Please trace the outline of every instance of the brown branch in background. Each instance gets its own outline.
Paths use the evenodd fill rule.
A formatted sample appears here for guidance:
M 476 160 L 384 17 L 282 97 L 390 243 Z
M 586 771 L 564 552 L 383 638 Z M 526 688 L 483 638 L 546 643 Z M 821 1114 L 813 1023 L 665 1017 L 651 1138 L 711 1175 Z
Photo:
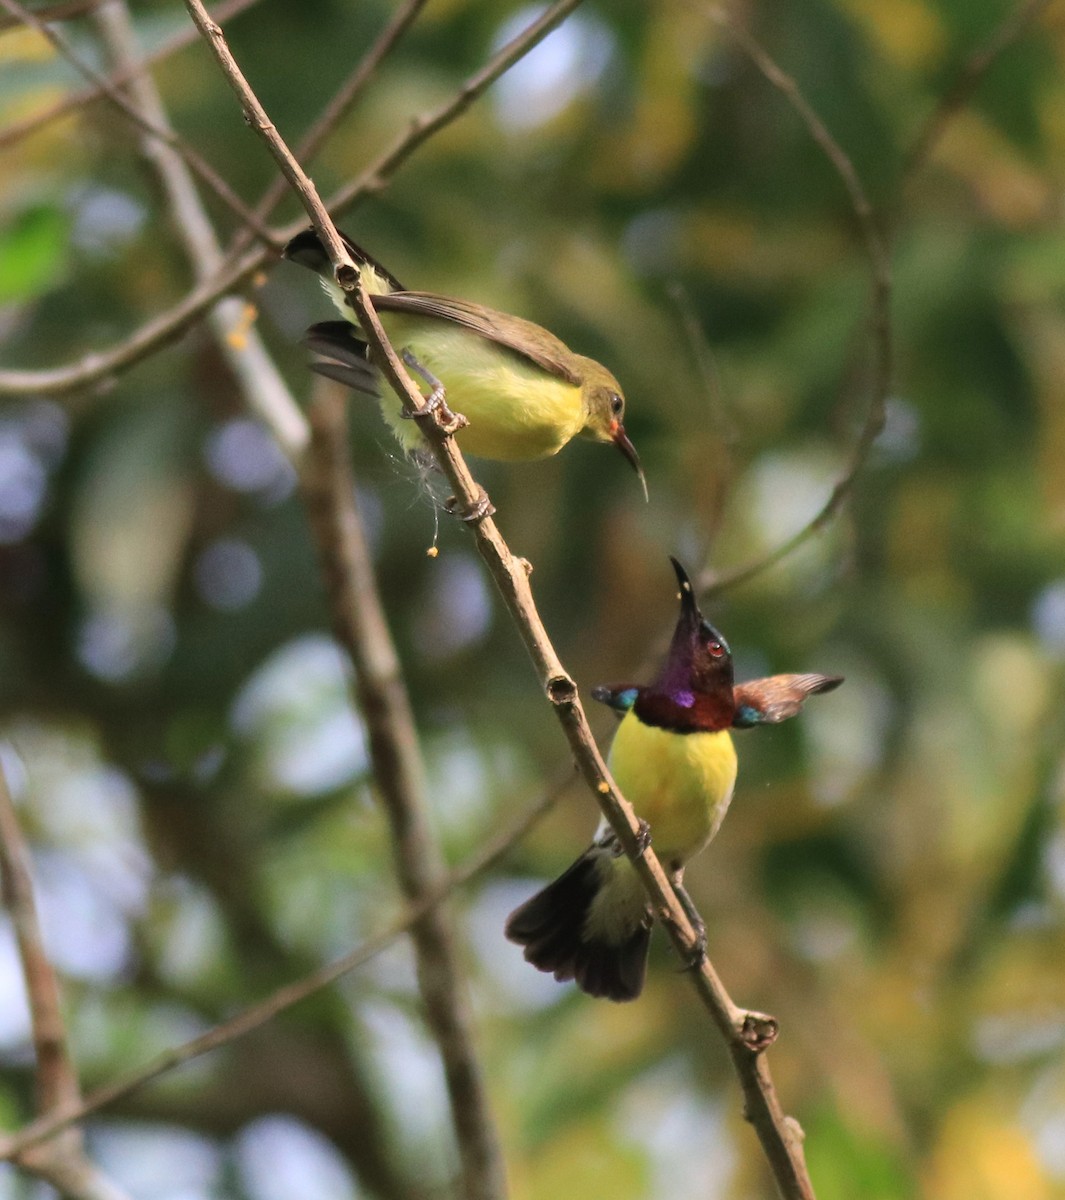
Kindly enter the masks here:
M 311 407 L 312 439 L 304 470 L 304 493 L 329 598 L 335 635 L 354 665 L 354 691 L 367 728 L 377 790 L 389 821 L 395 868 L 404 897 L 413 905 L 438 891 L 445 865 L 430 825 L 420 750 L 410 700 L 379 596 L 351 469 L 346 390 L 321 380 Z M 469 1200 L 504 1200 L 506 1193 L 505 1167 L 472 1034 L 472 1021 L 452 923 L 446 906 L 438 903 L 411 927 L 419 985 L 427 1021 L 441 1056 L 462 1168 L 463 1194 Z
M 411 154 L 427 140 L 464 113 L 497 79 L 548 35 L 580 4 L 581 0 L 556 0 L 523 30 L 504 46 L 477 72 L 468 79 L 451 99 L 436 108 L 413 118 L 406 132 L 369 168 L 329 200 L 330 211 L 347 208 L 356 200 L 380 191 Z
M 722 445 L 719 458 L 707 465 L 706 478 L 700 478 L 700 488 L 705 490 L 708 513 L 706 533 L 707 552 L 709 556 L 724 523 L 727 512 L 729 496 L 737 475 L 736 451 L 741 440 L 741 433 L 733 410 L 726 400 L 720 374 L 708 339 L 698 320 L 690 295 L 680 281 L 672 281 L 668 290 L 701 385 L 701 392 L 706 400 L 708 422 Z
M 970 100 L 987 72 L 1002 53 L 1020 39 L 1054 0 L 1023 0 L 999 25 L 988 39 L 969 56 L 951 87 L 941 96 L 921 127 L 903 162 L 899 191 L 926 163 L 950 121 Z
M 29 857 L 3 767 L 0 760 L 0 898 L 12 921 L 28 999 L 34 1049 L 38 1112 L 45 1118 L 80 1104 L 80 1092 L 76 1073 L 69 1053 L 57 977 L 45 949 L 34 894 Z M 70 1129 L 45 1147 L 23 1150 L 15 1160 L 17 1164 L 77 1200 L 124 1200 L 124 1194 L 104 1176 L 86 1155 L 81 1130 Z
M 783 72 L 749 33 L 725 9 L 707 9 L 710 18 L 724 27 L 770 84 L 783 93 L 844 183 L 863 236 L 872 279 L 870 329 L 875 352 L 867 412 L 845 466 L 821 509 L 802 528 L 764 556 L 726 572 L 704 572 L 698 581 L 699 591 L 708 595 L 744 583 L 786 558 L 834 519 L 845 503 L 882 427 L 892 372 L 893 334 L 890 311 L 892 291 L 889 238 L 880 229 L 871 205 L 851 161 L 818 117 L 793 79 Z M 1028 30 L 1053 0 L 1025 0 L 1001 22 L 990 38 L 967 59 L 956 81 L 927 118 L 905 160 L 900 179 L 900 192 L 915 172 L 922 167 L 950 121 L 967 102 L 994 62 Z
M 105 84 L 116 90 L 142 71 L 162 61 L 199 40 L 196 29 L 185 28 L 127 70 L 116 70 L 104 78 L 100 86 L 94 85 L 71 91 L 58 101 L 20 120 L 0 129 L 0 151 L 33 134 L 63 116 L 77 112 L 106 96 Z M 223 0 L 211 11 L 215 20 L 225 23 L 261 0 Z M 21 19 L 0 16 L 0 28 L 22 25 Z M 104 0 L 82 0 L 80 7 L 89 12 Z M 37 9 L 33 11 L 39 18 L 49 21 L 58 19 L 48 15 L 53 9 Z
M 617 790 L 593 737 L 574 682 L 564 670 L 536 610 L 528 580 L 529 563 L 514 557 L 494 524 L 485 493 L 473 479 L 453 438 L 444 430 L 441 408 L 427 414 L 425 401 L 400 362 L 386 335 L 313 185 L 305 177 L 237 66 L 220 30 L 207 16 L 199 0 L 185 0 L 187 9 L 204 32 L 244 111 L 295 188 L 329 253 L 338 283 L 349 290 L 358 320 L 376 362 L 410 414 L 421 414 L 421 430 L 464 510 L 480 514 L 469 523 L 478 548 L 520 632 L 546 694 L 569 741 L 576 763 L 648 892 L 653 907 L 685 961 L 691 960 L 697 944 L 696 934 L 653 850 L 640 845 L 640 825 L 631 806 Z M 783 1114 L 763 1052 L 778 1034 L 775 1019 L 738 1008 L 728 995 L 707 956 L 689 974 L 707 1010 L 725 1038 L 745 1096 L 745 1113 L 757 1132 L 778 1187 L 785 1200 L 813 1200 L 798 1124 Z
M 890 250 L 878 226 L 876 215 L 851 160 L 823 123 L 794 80 L 782 70 L 755 39 L 728 11 L 718 7 L 705 7 L 708 18 L 724 28 L 767 81 L 783 94 L 843 182 L 860 230 L 871 272 L 871 308 L 869 324 L 873 347 L 873 360 L 866 412 L 844 470 L 820 510 L 800 530 L 762 557 L 724 573 L 704 571 L 697 580 L 697 589 L 706 595 L 743 583 L 783 560 L 829 523 L 842 508 L 884 425 L 886 403 L 892 377 L 893 333 L 890 310 L 892 290 Z
M 325 107 L 297 145 L 294 156 L 304 164 L 316 155 L 341 119 L 346 115 L 378 68 L 425 6 L 428 0 L 408 0 L 386 25 L 364 56 Z M 286 180 L 279 175 L 267 188 L 254 210 L 260 218 L 266 219 L 278 204 L 289 192 Z M 237 233 L 228 251 L 228 256 L 239 255 L 252 241 L 250 230 L 242 229 Z
M 65 0 L 65 2 L 57 3 L 34 9 L 34 15 L 42 20 L 50 22 L 57 22 L 81 16 L 92 11 L 103 0 Z M 6 17 L 0 16 L 0 34 L 10 29 L 19 27 L 22 23 L 21 18 L 10 16 Z
M 111 349 L 93 352 L 66 366 L 41 370 L 0 371 L 0 397 L 48 394 L 52 397 L 106 385 L 110 380 L 179 336 L 224 294 L 245 284 L 273 258 L 272 250 L 259 246 L 222 267 L 213 279 L 195 288 L 170 309 L 153 318 Z M 507 69 L 536 46 L 579 0 L 559 0 L 497 53 L 481 70 L 469 77 L 448 102 L 413 119 L 405 132 L 353 182 L 329 197 L 328 207 L 332 212 L 383 188 L 415 148 L 427 139 L 426 126 L 431 125 L 434 134 L 462 115 L 482 92 Z M 305 226 L 302 218 L 277 231 L 276 242 L 285 242 Z
M 268 244 L 273 244 L 273 235 L 258 219 L 252 211 L 205 159 L 172 130 L 159 127 L 149 120 L 116 88 L 102 75 L 80 58 L 67 43 L 65 38 L 17 0 L 0 0 L 0 5 L 21 22 L 40 33 L 66 61 L 95 86 L 132 122 L 146 133 L 171 147 L 188 165 L 244 223 L 254 229 L 257 236 Z
M 309 425 L 253 325 L 254 309 L 238 297 L 225 297 L 212 310 L 208 319 L 217 344 L 241 388 L 247 407 L 268 425 L 282 450 L 293 460 L 299 459 L 309 440 Z M 187 165 L 172 146 L 144 132 L 140 139 L 140 151 L 158 178 L 170 209 L 173 222 L 200 283 L 212 277 L 224 262 L 221 246 Z M 135 32 L 126 0 L 104 0 L 91 17 L 112 63 L 119 71 L 130 71 L 129 101 L 156 129 L 169 130 L 169 119 L 156 85 L 147 72 L 137 73 L 138 51 Z
M 485 871 L 521 841 L 554 804 L 572 778 L 568 771 L 564 780 L 536 800 L 519 817 L 488 842 L 463 865 L 453 870 L 415 904 L 408 904 L 399 915 L 383 929 L 338 960 L 278 989 L 264 1000 L 245 1009 L 232 1018 L 183 1043 L 163 1051 L 143 1065 L 98 1088 L 74 1106 L 36 1119 L 16 1134 L 0 1140 L 0 1161 L 14 1160 L 18 1156 L 184 1064 L 224 1046 L 266 1024 L 275 1017 L 321 991 L 410 933 L 414 924 L 460 888 Z
M 0 396 L 23 398 L 32 395 L 58 396 L 71 393 L 105 390 L 114 382 L 114 378 L 178 338 L 217 303 L 219 298 L 245 284 L 262 269 L 270 253 L 260 247 L 249 251 L 229 267 L 224 267 L 209 280 L 193 288 L 171 308 L 145 323 L 117 345 L 108 350 L 91 352 L 71 365 L 41 370 L 0 371 Z M 299 232 L 295 224 L 291 233 Z
M 641 847 L 639 820 L 614 783 L 593 736 L 574 681 L 564 669 L 542 624 L 528 583 L 529 563 L 512 555 L 491 517 L 490 505 L 470 526 L 477 546 L 518 629 L 545 692 L 566 735 L 577 766 L 647 890 L 655 915 L 663 924 L 683 961 L 691 961 L 697 945 L 695 932 L 652 848 Z M 688 973 L 702 1002 L 724 1037 L 744 1092 L 746 1117 L 754 1124 L 783 1200 L 814 1200 L 804 1159 L 801 1130 L 781 1109 L 763 1052 L 777 1038 L 777 1021 L 763 1014 L 742 1010 L 731 1000 L 708 957 L 703 957 L 700 966 Z M 390 345 L 370 301 L 360 288 L 351 294 L 358 319 L 378 365 L 410 414 L 424 410 L 425 402 Z M 421 428 L 456 496 L 459 510 L 483 509 L 487 496 L 474 481 L 455 442 L 440 425 L 443 415 L 438 407 L 430 421 L 422 417 Z
M 201 0 L 184 0 L 186 8 L 209 48 L 218 61 L 225 78 L 240 101 L 246 122 L 268 144 L 283 175 L 298 194 L 305 198 L 312 222 L 322 238 L 332 261 L 338 263 L 338 282 L 350 284 L 357 276 L 357 269 L 344 249 L 317 189 L 281 138 L 265 110 L 243 76 L 228 46 L 221 26 L 211 18 Z M 275 145 L 283 149 L 274 153 Z M 0 0 L 4 4 L 11 0 Z

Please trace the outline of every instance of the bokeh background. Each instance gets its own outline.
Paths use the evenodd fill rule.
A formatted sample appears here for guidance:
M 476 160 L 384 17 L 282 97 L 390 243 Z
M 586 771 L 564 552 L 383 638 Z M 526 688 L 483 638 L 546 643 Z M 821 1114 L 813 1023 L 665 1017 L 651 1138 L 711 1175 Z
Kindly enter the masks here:
M 790 725 L 738 735 L 741 775 L 733 812 L 687 881 L 707 917 L 712 958 L 738 1002 L 777 1014 L 784 1031 L 770 1058 L 785 1108 L 799 1119 L 820 1200 L 1044 1200 L 1065 1195 L 1065 872 L 1062 669 L 1065 658 L 1065 180 L 1065 12 L 1059 2 L 1001 56 L 916 170 L 905 166 L 926 119 L 1011 8 L 997 0 L 793 0 L 742 6 L 741 16 L 839 140 L 894 236 L 896 373 L 880 435 L 840 517 L 781 564 L 705 601 L 732 644 L 741 676 L 814 668 L 848 678 Z M 342 656 L 333 641 L 295 470 L 242 401 L 217 346 L 201 325 L 95 394 L 0 400 L 0 751 L 34 855 L 36 885 L 85 1087 L 103 1082 L 349 948 L 386 923 L 399 905 Z M 870 398 L 869 263 L 847 192 L 795 113 L 696 2 L 586 5 L 463 117 L 423 147 L 382 195 L 339 222 L 410 286 L 465 296 L 534 318 L 616 371 L 651 485 L 649 506 L 618 455 L 577 443 L 549 462 L 504 468 L 475 462 L 511 546 L 534 563 L 534 590 L 561 657 L 583 688 L 646 672 L 674 618 L 669 552 L 723 574 L 766 553 L 813 517 L 842 473 Z M 502 937 L 504 914 L 581 850 L 597 817 L 591 799 L 574 785 L 520 847 L 454 898 L 484 1064 L 517 1200 L 746 1200 L 773 1192 L 721 1045 L 664 944 L 656 944 L 647 994 L 634 1006 L 598 1004 L 534 972 Z M 402 942 L 324 994 L 91 1120 L 90 1150 L 138 1198 L 352 1199 L 444 1195 L 455 1168 L 440 1069 L 420 1017 L 408 946 Z M 418 715 L 436 827 L 450 861 L 459 863 L 566 771 L 565 744 L 463 527 L 437 510 L 429 483 L 398 455 L 372 403 L 353 401 L 351 450 L 387 609 Z M 0 366 L 49 368 L 114 343 L 191 286 L 190 269 L 122 117 L 98 103 L 0 150 Z M 313 167 L 324 192 L 342 183 L 534 15 L 509 3 L 433 0 Z M 297 136 L 391 13 L 387 4 L 262 2 L 228 27 L 235 52 L 283 134 Z M 175 124 L 246 198 L 258 196 L 275 171 L 203 48 L 193 47 L 155 72 Z M 300 332 L 331 312 L 311 276 L 279 263 L 257 289 L 258 328 L 299 397 L 310 393 Z M 10 1129 L 33 1114 L 28 1018 L 10 924 L 0 920 L 0 1115 Z M 0 31 L 0 124 L 23 119 L 75 86 L 75 76 L 34 34 Z M 143 45 L 158 46 L 188 20 L 177 0 L 150 1 L 133 12 Z M 39 1196 L 41 1186 L 0 1166 L 0 1197 Z M 90 25 L 63 27 L 86 57 L 98 55 Z M 224 235 L 234 218 L 207 199 Z

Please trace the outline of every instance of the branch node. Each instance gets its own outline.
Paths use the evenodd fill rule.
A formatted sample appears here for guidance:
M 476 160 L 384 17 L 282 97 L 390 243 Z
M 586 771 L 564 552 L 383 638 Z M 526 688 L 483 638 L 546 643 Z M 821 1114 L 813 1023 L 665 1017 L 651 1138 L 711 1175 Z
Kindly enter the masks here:
M 522 568 L 527 576 L 531 575 L 534 569 L 531 561 L 523 557 L 515 557 L 514 562 Z
M 577 688 L 573 680 L 568 675 L 555 675 L 548 680 L 546 687 L 546 693 L 549 700 L 553 705 L 559 708 L 566 708 L 572 706 L 577 700 Z
M 761 1013 L 749 1011 L 744 1014 L 742 1022 L 735 1028 L 736 1037 L 748 1050 L 755 1054 L 762 1053 L 776 1041 L 780 1030 L 779 1023 L 775 1017 Z
M 789 1115 L 785 1115 L 784 1120 L 784 1124 L 789 1137 L 795 1142 L 801 1144 L 805 1142 L 805 1132 L 798 1120 Z

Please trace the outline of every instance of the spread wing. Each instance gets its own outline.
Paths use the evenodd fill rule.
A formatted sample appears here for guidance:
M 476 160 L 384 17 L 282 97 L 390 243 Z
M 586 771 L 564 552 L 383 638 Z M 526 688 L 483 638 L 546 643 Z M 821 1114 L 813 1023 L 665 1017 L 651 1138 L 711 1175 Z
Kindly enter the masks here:
M 798 714 L 808 696 L 832 691 L 843 682 L 843 677 L 815 674 L 780 675 L 736 685 L 733 690 L 736 707 L 733 725 L 742 728 L 764 723 L 778 723 Z
M 583 381 L 572 365 L 574 355 L 558 338 L 531 322 L 478 305 L 432 293 L 420 292 L 397 292 L 373 297 L 374 308 L 382 312 L 395 312 L 453 323 L 503 347 L 537 365 L 547 372 L 579 387 Z

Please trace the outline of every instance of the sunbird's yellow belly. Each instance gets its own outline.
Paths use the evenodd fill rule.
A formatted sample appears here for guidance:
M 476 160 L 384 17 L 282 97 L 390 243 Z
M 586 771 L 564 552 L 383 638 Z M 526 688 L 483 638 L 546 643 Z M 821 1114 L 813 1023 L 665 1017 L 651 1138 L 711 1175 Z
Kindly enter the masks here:
M 381 319 L 391 342 L 398 351 L 408 347 L 419 363 L 443 383 L 449 408 L 466 416 L 471 424 L 457 435 L 463 452 L 501 461 L 531 460 L 553 455 L 583 428 L 585 419 L 580 388 L 552 375 L 527 360 L 471 332 L 442 321 L 430 321 L 384 312 Z M 383 415 L 404 448 L 411 451 L 422 444 L 415 423 L 400 417 L 401 405 L 390 389 L 384 387 L 381 404 Z
M 737 758 L 729 731 L 680 734 L 643 724 L 632 710 L 622 720 L 608 755 L 612 776 L 639 816 L 650 824 L 653 850 L 665 864 L 682 863 L 699 851 L 715 835 L 731 800 L 737 772 Z

